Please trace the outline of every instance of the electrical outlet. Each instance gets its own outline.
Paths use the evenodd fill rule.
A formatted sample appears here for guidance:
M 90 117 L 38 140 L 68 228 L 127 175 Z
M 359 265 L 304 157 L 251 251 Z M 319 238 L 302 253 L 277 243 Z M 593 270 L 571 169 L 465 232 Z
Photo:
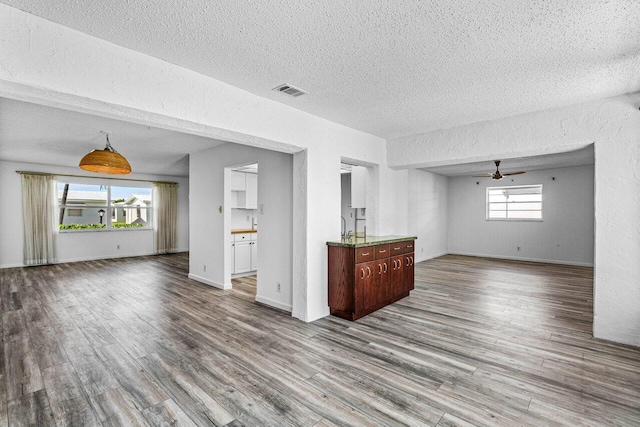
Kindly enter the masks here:
M 205 264 L 203 267 L 204 272 L 208 271 L 207 270 L 207 266 Z
M 518 245 L 517 250 L 518 251 L 520 251 L 520 247 Z
M 120 245 L 117 245 L 117 250 L 120 250 Z
M 424 248 L 421 248 L 421 253 L 425 252 L 424 251 Z
M 277 292 L 281 292 L 281 283 L 279 282 L 277 282 Z

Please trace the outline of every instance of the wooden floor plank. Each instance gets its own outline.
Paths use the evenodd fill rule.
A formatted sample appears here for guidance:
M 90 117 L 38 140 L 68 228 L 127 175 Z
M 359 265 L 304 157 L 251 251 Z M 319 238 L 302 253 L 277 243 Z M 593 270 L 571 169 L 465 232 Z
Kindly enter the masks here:
M 120 426 L 124 425 L 131 426 L 147 426 L 149 425 L 143 415 L 133 402 L 129 394 L 123 388 L 119 388 L 110 390 L 98 395 L 91 397 L 91 401 L 96 411 L 101 422 L 105 426 Z
M 4 336 L 4 361 L 7 396 L 7 400 L 13 400 L 27 394 L 41 390 L 44 386 L 40 369 L 38 365 L 36 354 L 33 347 L 24 315 L 22 309 L 5 312 L 3 316 Z
M 168 399 L 168 396 L 160 387 L 128 353 L 118 344 L 111 344 L 111 345 L 96 349 L 97 355 L 104 364 L 109 367 L 109 370 L 131 397 L 132 401 L 138 409 L 142 410 L 159 403 Z
M 56 423 L 60 425 L 79 426 L 100 426 L 101 424 L 81 384 L 71 364 L 67 363 L 47 368 L 44 372 L 44 382 Z
M 143 413 L 147 421 L 151 426 L 158 427 L 164 426 L 187 427 L 195 427 L 196 425 L 173 400 L 169 399 L 143 410 Z
M 45 389 L 19 397 L 8 402 L 8 413 L 9 425 L 14 426 L 55 426 L 54 416 Z
M 312 426 L 320 427 L 417 425 L 446 427 L 499 426 L 640 426 L 640 349 L 592 338 L 593 274 L 591 268 L 448 255 L 416 265 L 416 283 L 411 295 L 353 323 L 331 316 L 308 324 L 292 318 L 288 313 L 255 302 L 256 275 L 233 280 L 233 291 L 219 290 L 188 279 L 189 259 L 186 253 L 0 270 L 0 357 L 0 425 L 55 425 Z

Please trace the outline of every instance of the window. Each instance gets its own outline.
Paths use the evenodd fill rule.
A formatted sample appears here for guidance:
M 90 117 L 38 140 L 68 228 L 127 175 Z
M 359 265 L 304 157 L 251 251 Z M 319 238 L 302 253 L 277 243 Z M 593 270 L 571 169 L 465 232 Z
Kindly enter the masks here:
M 487 207 L 486 220 L 525 220 L 542 221 L 542 185 L 530 185 L 526 186 L 488 187 L 486 195 Z
M 114 229 L 151 228 L 152 194 L 151 182 L 148 187 L 127 187 L 79 183 L 57 182 L 59 213 L 59 230 Z
M 83 216 L 83 211 L 82 209 L 74 208 L 68 208 L 67 211 L 67 215 L 70 217 L 79 217 Z

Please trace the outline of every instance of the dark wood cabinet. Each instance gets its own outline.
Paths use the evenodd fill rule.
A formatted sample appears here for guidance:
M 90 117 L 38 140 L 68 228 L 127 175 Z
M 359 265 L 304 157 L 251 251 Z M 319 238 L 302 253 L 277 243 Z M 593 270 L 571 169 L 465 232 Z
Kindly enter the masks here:
M 414 289 L 414 279 L 415 281 L 414 272 L 414 242 L 406 242 L 403 246 L 403 282 L 405 289 L 407 293 Z
M 374 311 L 409 295 L 410 290 L 414 288 L 413 244 L 415 240 L 405 240 L 360 247 L 332 245 L 328 246 L 329 282 L 329 303 L 332 314 L 351 320 L 355 320 Z

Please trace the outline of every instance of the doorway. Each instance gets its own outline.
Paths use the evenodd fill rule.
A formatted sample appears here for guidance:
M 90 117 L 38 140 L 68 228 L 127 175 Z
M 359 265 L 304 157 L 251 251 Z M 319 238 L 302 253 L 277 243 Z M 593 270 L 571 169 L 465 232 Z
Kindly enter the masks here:
M 247 165 L 230 168 L 229 180 L 230 202 L 229 219 L 231 238 L 230 250 L 231 254 L 231 281 L 233 292 L 244 298 L 254 301 L 257 293 L 258 255 L 258 162 Z

